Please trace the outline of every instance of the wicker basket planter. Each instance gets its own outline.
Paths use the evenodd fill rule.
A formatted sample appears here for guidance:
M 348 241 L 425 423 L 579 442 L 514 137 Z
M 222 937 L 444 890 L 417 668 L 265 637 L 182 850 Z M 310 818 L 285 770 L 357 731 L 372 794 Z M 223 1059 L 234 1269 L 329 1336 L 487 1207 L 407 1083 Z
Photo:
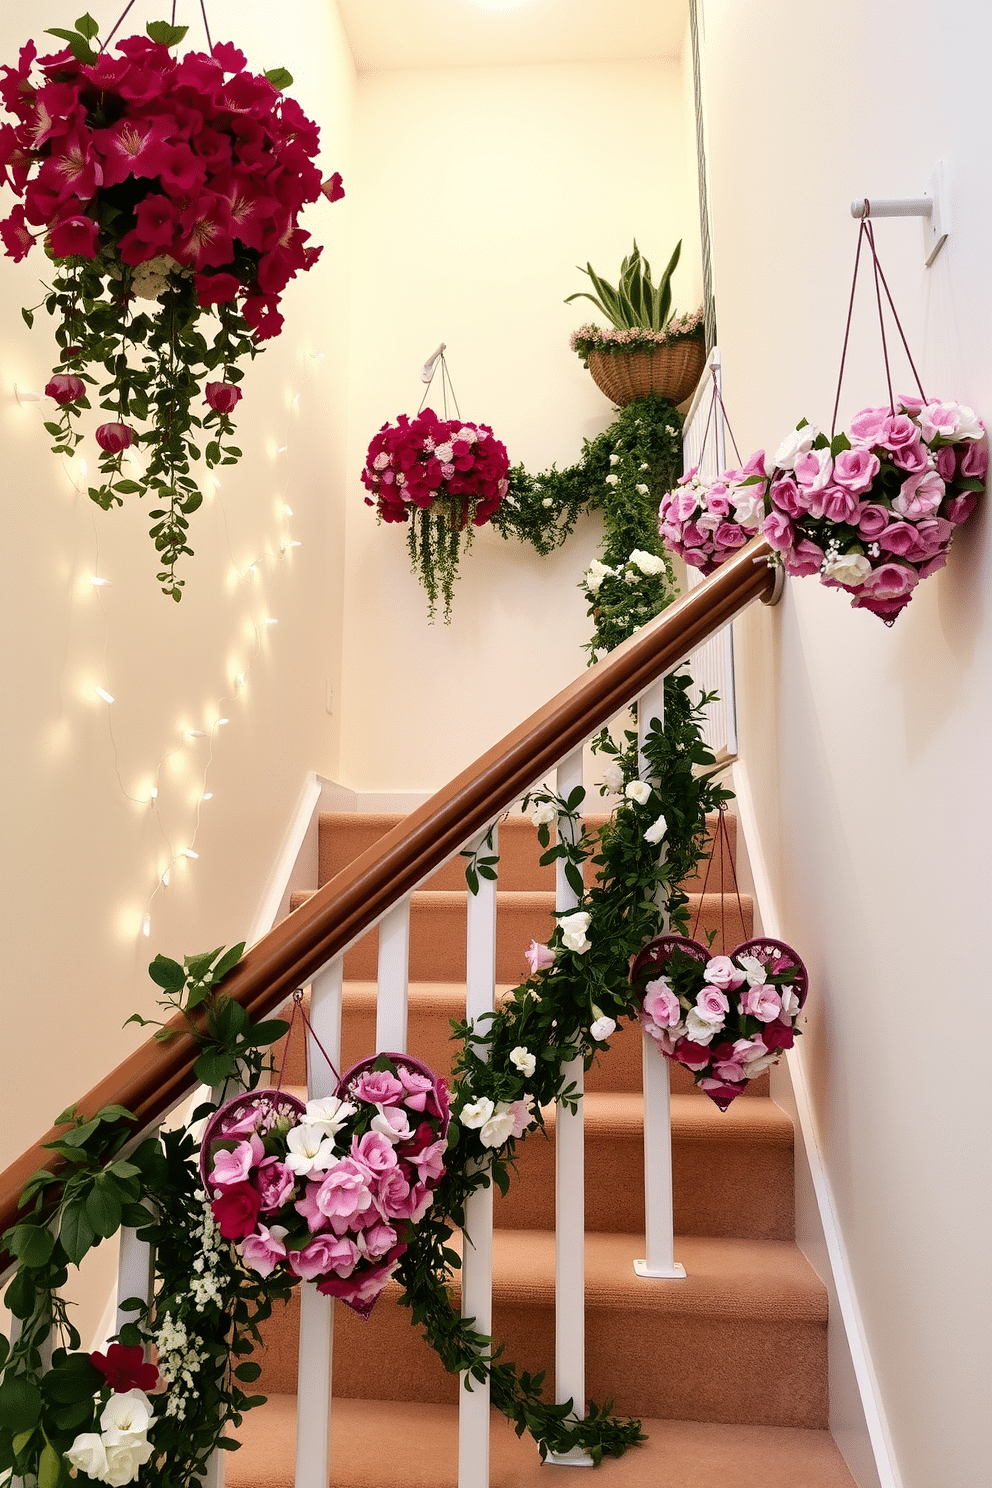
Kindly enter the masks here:
M 703 371 L 705 360 L 705 344 L 700 337 L 689 337 L 653 348 L 631 352 L 590 350 L 587 355 L 589 370 L 598 387 L 612 402 L 622 407 L 636 399 L 652 393 L 668 399 L 677 405 L 692 395 Z

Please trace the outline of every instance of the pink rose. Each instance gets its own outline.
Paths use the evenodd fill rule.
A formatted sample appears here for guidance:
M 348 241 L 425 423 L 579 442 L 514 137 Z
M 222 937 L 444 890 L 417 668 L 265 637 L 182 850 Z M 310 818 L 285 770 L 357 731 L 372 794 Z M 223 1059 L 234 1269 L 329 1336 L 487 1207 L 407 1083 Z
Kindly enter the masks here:
M 953 530 L 952 523 L 940 517 L 930 517 L 919 522 L 916 528 L 921 555 L 927 559 L 933 558 L 949 540 Z
M 317 1197 L 325 1175 L 321 1173 L 318 1181 L 307 1181 L 302 1197 L 295 1202 L 294 1207 L 298 1213 L 303 1216 L 311 1233 L 315 1234 L 327 1228 L 329 1222 L 327 1216 L 318 1208 Z
M 678 495 L 670 513 L 671 518 L 680 523 L 685 523 L 692 518 L 700 504 L 694 491 L 686 491 Z
M 287 1254 L 282 1238 L 287 1231 L 281 1226 L 274 1226 L 271 1230 L 264 1225 L 259 1225 L 258 1233 L 246 1236 L 239 1248 L 239 1253 L 245 1266 L 264 1277 L 268 1276 Z
M 115 455 L 130 447 L 134 438 L 134 430 L 129 426 L 121 422 L 104 424 L 97 427 L 95 435 L 98 445 L 107 452 Z
M 718 987 L 711 986 L 704 989 L 697 995 L 694 1010 L 699 1020 L 704 1023 L 716 1026 L 722 1023 L 729 1008 L 728 999 Z
M 956 525 L 965 521 L 972 512 L 977 502 L 978 493 L 973 491 L 967 491 L 955 497 L 948 503 L 947 512 L 947 519 Z
M 794 536 L 792 525 L 786 516 L 781 511 L 773 511 L 763 519 L 762 530 L 771 546 L 781 551 L 786 551 L 791 548 Z
M 346 1280 L 339 1277 L 327 1277 L 319 1282 L 317 1289 L 320 1293 L 336 1297 L 344 1301 L 366 1317 L 374 1303 L 385 1288 L 395 1268 L 395 1259 L 365 1273 L 353 1281 Z
M 878 439 L 877 443 L 887 450 L 896 451 L 914 446 L 919 440 L 920 430 L 915 421 L 904 414 L 897 414 L 888 416 Z
M 714 535 L 716 544 L 721 547 L 735 549 L 743 545 L 751 534 L 745 532 L 739 524 L 735 523 L 724 522 L 717 529 Z
M 880 549 L 901 557 L 916 558 L 920 552 L 920 544 L 916 527 L 909 522 L 896 522 L 885 529 L 877 538 Z
M 742 994 L 739 1002 L 739 1011 L 743 1014 L 749 1014 L 766 1023 L 778 1017 L 782 1009 L 781 1001 L 774 987 L 766 984 L 750 987 Z
M 516 1139 L 521 1138 L 532 1124 L 534 1119 L 530 1104 L 527 1100 L 519 1099 L 510 1104 L 509 1113 L 513 1119 L 513 1124 L 511 1135 Z M 443 1172 L 443 1164 L 440 1171 Z
M 927 467 L 928 452 L 926 447 L 920 439 L 891 452 L 891 458 L 894 466 L 912 473 L 924 471 Z
M 787 572 L 795 577 L 820 573 L 825 557 L 824 550 L 808 539 L 803 538 L 796 545 L 783 559 Z
M 908 518 L 918 518 L 928 516 L 937 511 L 945 494 L 944 482 L 936 471 L 928 471 L 921 474 L 910 475 L 903 483 L 893 502 L 893 509 Z
M 861 444 L 872 445 L 878 443 L 886 424 L 891 416 L 890 408 L 867 408 L 858 413 L 851 422 L 850 435 Z
M 897 600 L 909 595 L 919 580 L 915 570 L 902 564 L 887 561 L 874 570 L 865 581 L 864 589 L 875 600 Z
M 739 1064 L 733 1061 L 720 1061 L 714 1064 L 714 1073 L 720 1080 L 737 1083 L 746 1080 L 745 1069 Z
M 210 382 L 205 385 L 204 396 L 211 408 L 224 414 L 230 414 L 242 397 L 242 392 L 238 387 L 226 382 Z
M 539 971 L 547 969 L 554 964 L 556 953 L 545 944 L 538 943 L 533 939 L 524 954 L 530 968 L 532 975 L 536 975 Z
M 401 1207 L 409 1196 L 410 1184 L 400 1167 L 387 1172 L 373 1184 L 373 1200 L 377 1211 L 385 1221 L 400 1216 Z
M 805 491 L 801 492 L 795 481 L 791 477 L 785 476 L 774 482 L 770 487 L 769 494 L 773 504 L 793 518 L 798 517 L 809 508 L 808 496 Z
M 356 1235 L 356 1245 L 370 1259 L 378 1259 L 387 1254 L 398 1243 L 396 1230 L 377 1219 L 373 1224 Z
M 664 978 L 660 978 L 648 983 L 645 989 L 643 1008 L 645 1015 L 661 1028 L 675 1027 L 681 1019 L 682 1010 L 678 999 Z
M 947 559 L 946 552 L 940 552 L 931 560 L 923 565 L 919 570 L 919 578 L 923 579 L 940 570 L 946 566 Z
M 255 1136 L 252 1140 L 239 1142 L 233 1149 L 218 1148 L 213 1154 L 213 1168 L 207 1178 L 212 1186 L 224 1187 L 245 1182 L 254 1166 L 262 1155 L 264 1150 L 259 1139 Z
M 981 441 L 968 441 L 959 452 L 958 473 L 961 477 L 985 481 L 989 465 L 989 453 L 986 441 Z M 941 450 L 941 456 L 946 451 Z
M 444 1157 L 447 1147 L 446 1139 L 442 1138 L 405 1159 L 416 1170 L 418 1181 L 422 1184 L 434 1186 L 444 1172 Z
M 821 497 L 823 516 L 836 523 L 850 523 L 854 518 L 859 506 L 858 498 L 853 492 L 838 486 L 830 486 L 823 491 Z
M 225 1239 L 241 1239 L 255 1231 L 260 1205 L 260 1194 L 250 1183 L 242 1182 L 223 1189 L 211 1203 L 212 1213 Z
M 417 1223 L 429 1209 L 433 1201 L 433 1197 L 430 1188 L 425 1184 L 418 1183 L 411 1187 L 406 1197 L 400 1200 L 392 1211 L 395 1217 L 407 1219 L 412 1223 Z
M 353 1221 L 372 1206 L 372 1199 L 366 1170 L 350 1158 L 344 1158 L 330 1170 L 318 1189 L 315 1198 L 316 1208 L 330 1220 L 332 1227 L 339 1233 L 352 1226 Z
M 397 1105 L 403 1100 L 404 1088 L 400 1080 L 387 1071 L 373 1071 L 365 1071 L 354 1083 L 353 1092 L 357 1099 L 375 1105 Z
M 407 1093 L 403 1103 L 408 1109 L 419 1112 L 424 1111 L 433 1088 L 433 1080 L 399 1064 L 397 1073 Z
M 270 1157 L 261 1162 L 258 1169 L 258 1181 L 261 1198 L 261 1210 L 268 1213 L 277 1210 L 293 1195 L 295 1187 L 295 1176 L 289 1168 L 275 1157 Z
M 857 516 L 857 523 L 859 534 L 869 541 L 877 538 L 889 524 L 889 513 L 885 508 L 879 505 L 866 503 L 860 507 Z
M 388 1170 L 397 1166 L 398 1160 L 393 1146 L 385 1136 L 371 1130 L 360 1138 L 353 1138 L 350 1153 L 351 1158 L 367 1173 L 367 1182 L 372 1180 Z
M 327 1235 L 320 1235 L 311 1240 L 301 1250 L 288 1252 L 288 1263 L 293 1274 L 309 1282 L 328 1273 L 344 1278 L 349 1277 L 361 1257 L 357 1245 L 350 1239 Z
M 745 975 L 728 956 L 721 955 L 710 958 L 703 972 L 704 980 L 711 985 L 723 991 L 734 989 L 742 984 L 746 979 Z
M 834 461 L 833 478 L 834 484 L 859 495 L 868 490 L 880 469 L 880 461 L 868 448 L 856 447 L 839 453 Z
M 80 377 L 73 374 L 60 374 L 53 376 L 46 385 L 44 390 L 46 395 L 53 398 L 55 402 L 61 406 L 77 401 L 85 396 L 86 388 L 85 384 Z
M 833 461 L 828 448 L 810 450 L 796 458 L 795 475 L 800 486 L 811 492 L 822 491 L 830 484 L 833 466 Z
M 721 518 L 729 516 L 731 504 L 728 495 L 712 492 L 706 497 L 706 505 L 709 513 Z

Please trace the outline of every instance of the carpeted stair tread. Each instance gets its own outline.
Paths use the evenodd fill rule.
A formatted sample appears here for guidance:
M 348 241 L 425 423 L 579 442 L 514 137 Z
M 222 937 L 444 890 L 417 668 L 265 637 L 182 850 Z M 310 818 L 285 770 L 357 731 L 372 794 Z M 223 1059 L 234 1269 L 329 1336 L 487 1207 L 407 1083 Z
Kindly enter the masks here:
M 604 1459 L 594 1481 L 606 1488 L 747 1488 L 856 1488 L 831 1436 L 824 1430 L 725 1425 L 688 1421 L 642 1419 L 647 1441 L 618 1459 Z M 457 1406 L 335 1398 L 331 1418 L 331 1464 L 329 1488 L 457 1488 Z M 273 1395 L 266 1405 L 248 1413 L 237 1433 L 244 1449 L 225 1456 L 226 1488 L 294 1488 L 296 1396 Z M 518 1438 L 505 1418 L 493 1412 L 490 1439 L 490 1488 L 548 1488 L 549 1478 L 565 1487 L 590 1483 L 588 1468 L 546 1467 L 530 1437 Z

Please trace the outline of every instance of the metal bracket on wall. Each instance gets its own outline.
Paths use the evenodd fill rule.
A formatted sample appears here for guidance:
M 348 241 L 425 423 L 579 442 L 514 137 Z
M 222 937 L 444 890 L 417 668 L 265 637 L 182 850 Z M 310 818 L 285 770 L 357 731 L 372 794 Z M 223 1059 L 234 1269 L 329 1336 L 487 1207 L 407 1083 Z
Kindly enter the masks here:
M 851 215 L 856 218 L 906 217 L 917 216 L 923 219 L 925 265 L 931 266 L 949 233 L 949 212 L 946 197 L 942 162 L 938 161 L 926 183 L 923 196 L 916 198 L 894 199 L 863 198 L 851 202 Z

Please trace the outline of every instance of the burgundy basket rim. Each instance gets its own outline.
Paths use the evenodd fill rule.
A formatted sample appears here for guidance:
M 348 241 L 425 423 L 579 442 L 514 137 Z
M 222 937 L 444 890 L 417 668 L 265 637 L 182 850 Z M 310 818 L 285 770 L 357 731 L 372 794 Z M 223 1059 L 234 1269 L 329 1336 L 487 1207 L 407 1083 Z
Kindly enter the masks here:
M 219 1139 L 217 1129 L 228 1112 L 239 1106 L 249 1109 L 252 1103 L 273 1104 L 276 1096 L 281 1103 L 294 1106 L 301 1115 L 306 1109 L 306 1101 L 289 1091 L 276 1087 L 264 1087 L 259 1089 L 244 1091 L 224 1102 L 208 1120 L 201 1139 L 199 1165 L 200 1176 L 205 1189 L 208 1185 L 207 1168 L 211 1143 Z
M 373 1067 L 380 1059 L 384 1058 L 395 1064 L 400 1063 L 405 1067 L 430 1079 L 436 1102 L 442 1114 L 439 1118 L 441 1122 L 440 1136 L 446 1136 L 450 1122 L 450 1112 L 447 1099 L 443 1101 L 437 1099 L 439 1086 L 443 1086 L 447 1098 L 448 1092 L 447 1081 L 423 1061 L 411 1054 L 401 1051 L 382 1050 L 358 1061 L 342 1074 L 336 1087 L 336 1095 L 341 1096 L 346 1092 L 348 1083 L 358 1074 Z
M 672 950 L 681 949 L 699 961 L 712 959 L 709 949 L 696 940 L 677 934 L 666 934 L 654 938 L 641 948 L 631 965 L 630 978 L 631 982 L 648 966 L 664 967 Z M 766 948 L 785 955 L 797 969 L 797 975 L 792 985 L 799 999 L 799 1006 L 803 1007 L 807 998 L 809 978 L 804 962 L 795 949 L 783 941 L 771 936 L 756 936 L 735 946 L 728 954 L 731 958 L 751 954 Z M 659 957 L 653 953 L 664 948 L 665 954 Z

